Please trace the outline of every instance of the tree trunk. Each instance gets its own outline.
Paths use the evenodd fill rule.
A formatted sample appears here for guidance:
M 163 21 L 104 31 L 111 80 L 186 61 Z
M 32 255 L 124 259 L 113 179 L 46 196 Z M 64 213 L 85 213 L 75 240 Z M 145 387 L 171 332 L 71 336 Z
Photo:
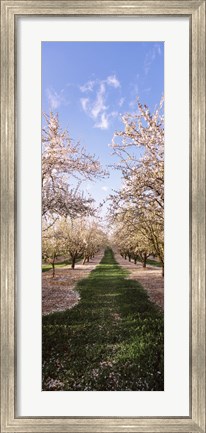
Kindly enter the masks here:
M 164 277 L 164 263 L 162 263 L 162 277 Z
M 127 255 L 125 253 L 124 257 L 126 261 L 127 258 Z
M 130 263 L 131 261 L 131 255 L 129 253 L 128 257 Z
M 74 257 L 76 256 L 72 257 L 72 260 L 71 269 L 74 269 L 75 267 L 76 257 Z
M 144 254 L 143 257 L 143 267 L 146 268 L 147 254 Z
M 53 260 L 52 265 L 53 276 L 52 274 L 53 278 L 55 275 L 55 264 Z
M 138 263 L 137 262 L 137 258 L 135 256 L 134 260 L 134 264 Z

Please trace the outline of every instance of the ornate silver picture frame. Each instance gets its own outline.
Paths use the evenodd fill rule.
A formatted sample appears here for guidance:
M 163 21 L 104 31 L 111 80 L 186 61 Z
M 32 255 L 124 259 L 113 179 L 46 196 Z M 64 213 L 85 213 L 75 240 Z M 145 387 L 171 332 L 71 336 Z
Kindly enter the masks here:
M 183 432 L 205 432 L 205 276 L 205 168 L 205 0 L 170 0 L 166 1 L 150 0 L 114 0 L 73 0 L 36 1 L 29 0 L 1 1 L 1 432 L 68 432 L 72 433 L 111 432 Z M 108 417 L 104 418 L 96 417 L 52 417 L 28 418 L 16 416 L 15 410 L 16 400 L 16 281 L 16 194 L 16 90 L 15 85 L 16 63 L 16 42 L 15 23 L 17 16 L 57 16 L 127 16 L 187 16 L 190 20 L 190 119 L 191 142 L 190 163 L 190 241 L 191 245 L 190 262 L 191 283 L 190 304 L 190 402 L 191 413 L 189 417 L 158 417 L 154 418 L 136 417 Z

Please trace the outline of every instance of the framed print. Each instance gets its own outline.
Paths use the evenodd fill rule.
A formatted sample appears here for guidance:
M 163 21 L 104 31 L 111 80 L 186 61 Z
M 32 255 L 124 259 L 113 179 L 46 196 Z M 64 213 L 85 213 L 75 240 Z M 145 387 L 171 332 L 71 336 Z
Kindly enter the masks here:
M 8 432 L 169 432 L 205 432 L 205 1 L 63 1 L 7 1 L 1 3 L 1 301 L 1 432 Z

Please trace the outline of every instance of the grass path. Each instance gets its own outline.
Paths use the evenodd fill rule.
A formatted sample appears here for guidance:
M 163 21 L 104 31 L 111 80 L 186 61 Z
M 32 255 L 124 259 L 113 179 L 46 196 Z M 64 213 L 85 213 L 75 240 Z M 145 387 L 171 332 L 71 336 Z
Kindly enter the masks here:
M 81 296 L 81 301 L 71 310 L 51 314 L 43 318 L 43 390 L 99 390 L 103 391 L 122 390 L 164 390 L 163 365 L 163 356 L 164 352 L 163 345 L 163 315 L 159 308 L 150 301 L 146 292 L 137 281 L 126 278 L 130 273 L 118 265 L 111 250 L 107 249 L 103 258 L 98 266 L 90 273 L 88 277 L 78 282 L 76 288 Z

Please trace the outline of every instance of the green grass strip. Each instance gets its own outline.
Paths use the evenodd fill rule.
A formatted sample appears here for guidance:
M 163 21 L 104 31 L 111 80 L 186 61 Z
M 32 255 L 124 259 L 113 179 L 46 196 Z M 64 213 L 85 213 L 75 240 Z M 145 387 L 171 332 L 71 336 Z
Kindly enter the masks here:
M 155 266 L 158 267 L 162 267 L 162 266 L 161 262 L 156 261 L 151 259 L 147 259 L 146 263 L 149 265 Z
M 147 259 L 146 262 L 147 265 L 151 265 L 157 267 L 162 267 L 162 263 L 152 259 Z M 142 262 L 139 257 L 137 260 L 137 262 L 142 264 Z
M 127 278 L 129 272 L 118 265 L 111 250 L 107 249 L 101 262 L 91 273 L 88 277 L 78 282 L 76 287 L 81 296 L 81 301 L 73 309 L 48 315 L 43 318 L 43 390 L 99 390 L 103 391 L 122 390 L 130 390 L 159 391 L 164 389 L 164 327 L 163 314 L 157 306 L 150 301 L 146 292 L 138 282 Z
M 55 269 L 58 269 L 70 266 L 71 264 L 71 259 L 67 259 L 69 260 L 63 260 L 65 261 L 55 263 Z M 42 272 L 46 272 L 52 269 L 52 265 L 50 264 L 42 264 Z M 77 263 L 82 260 L 82 257 L 81 257 L 77 259 L 76 262 Z

